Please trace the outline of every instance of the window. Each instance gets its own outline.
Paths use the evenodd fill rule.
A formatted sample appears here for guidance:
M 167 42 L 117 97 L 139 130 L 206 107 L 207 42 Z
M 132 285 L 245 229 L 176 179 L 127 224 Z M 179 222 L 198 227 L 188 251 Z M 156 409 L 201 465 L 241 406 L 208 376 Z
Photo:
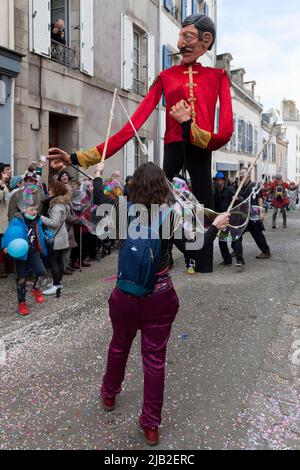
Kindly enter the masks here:
M 241 152 L 245 152 L 245 145 L 246 129 L 245 122 L 243 119 L 239 118 L 238 125 L 238 151 Z
M 199 0 L 192 0 L 192 14 L 198 14 L 200 10 L 199 5 Z
M 272 162 L 275 163 L 276 161 L 276 146 L 273 142 L 272 147 Z
M 236 116 L 234 113 L 234 128 L 232 138 L 231 136 L 230 146 L 232 150 L 236 150 Z
M 174 1 L 168 0 L 164 0 L 164 6 L 167 11 L 173 16 L 177 19 L 178 19 L 179 15 L 179 10 L 175 3 L 172 2 Z
M 133 44 L 133 91 L 138 94 L 140 94 L 140 88 L 141 84 L 140 77 L 140 49 L 141 39 L 140 34 L 136 31 L 134 31 L 133 35 L 134 39 Z
M 187 9 L 188 5 L 187 4 L 187 0 L 181 0 L 181 18 L 182 24 L 188 15 L 187 14 Z
M 171 67 L 172 67 L 174 61 L 175 62 L 176 60 L 176 56 L 173 56 L 171 55 L 173 51 L 172 50 L 169 46 L 165 45 L 163 47 L 163 70 L 165 70 Z M 166 102 L 164 96 L 163 99 L 163 105 L 166 106 Z
M 80 68 L 82 72 L 92 76 L 93 74 L 93 0 L 78 0 L 77 8 L 69 12 L 69 5 L 74 7 L 74 3 L 67 0 L 29 0 L 29 50 L 36 54 L 45 56 L 65 66 L 76 69 Z M 64 37 L 53 37 L 52 27 L 58 19 L 64 20 Z M 76 32 L 70 24 L 71 16 L 77 28 Z M 80 24 L 80 34 L 78 27 Z
M 256 127 L 254 130 L 254 155 L 257 155 L 258 151 L 258 130 Z
M 253 128 L 252 124 L 249 123 L 248 126 L 248 152 L 252 155 L 254 153 L 253 136 Z
M 137 139 L 135 139 L 135 152 L 134 161 L 135 169 L 137 169 L 140 165 L 140 147 L 139 143 Z
M 121 76 L 122 88 L 127 91 L 131 91 L 141 96 L 145 96 L 148 89 L 152 84 L 156 74 L 155 61 L 155 39 L 152 33 L 143 31 L 136 25 L 134 23 L 132 19 L 126 15 L 122 14 L 121 16 L 122 26 L 122 39 Z
M 58 19 L 62 19 L 64 21 L 65 25 L 64 30 L 66 40 L 68 43 L 68 28 L 69 18 L 68 5 L 68 1 L 66 0 L 51 0 L 51 25 L 54 25 L 55 23 Z
M 139 142 L 135 137 L 134 140 L 134 170 L 135 170 L 142 164 L 147 162 L 148 160 L 148 156 L 144 155 L 141 150 Z M 144 145 L 146 141 L 146 140 L 142 138 L 141 140 Z

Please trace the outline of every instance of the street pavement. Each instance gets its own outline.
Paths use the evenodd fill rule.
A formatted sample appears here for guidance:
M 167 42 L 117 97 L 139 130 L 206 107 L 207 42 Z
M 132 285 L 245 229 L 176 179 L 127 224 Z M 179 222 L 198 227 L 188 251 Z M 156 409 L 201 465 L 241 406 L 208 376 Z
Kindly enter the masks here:
M 215 251 L 215 273 L 207 275 L 186 276 L 182 255 L 176 252 L 172 275 L 181 304 L 169 344 L 166 377 L 165 402 L 158 449 L 171 450 L 220 449 L 300 449 L 300 439 L 300 215 L 299 211 L 288 216 L 288 228 L 283 231 L 281 219 L 278 230 L 272 230 L 270 217 L 266 223 L 266 235 L 272 250 L 272 258 L 268 260 L 254 259 L 259 252 L 250 235 L 244 235 L 246 269 L 219 266 L 221 260 L 217 244 Z M 31 315 L 23 319 L 16 314 L 16 300 L 13 275 L 0 283 L 0 449 L 68 449 L 139 450 L 148 449 L 137 425 L 142 399 L 142 371 L 138 336 L 131 351 L 123 389 L 114 412 L 106 413 L 101 409 L 100 388 L 111 331 L 107 301 L 114 284 L 110 278 L 116 273 L 117 252 L 72 276 L 64 278 L 64 288 L 61 299 L 48 298 L 46 304 L 37 307 L 30 297 Z

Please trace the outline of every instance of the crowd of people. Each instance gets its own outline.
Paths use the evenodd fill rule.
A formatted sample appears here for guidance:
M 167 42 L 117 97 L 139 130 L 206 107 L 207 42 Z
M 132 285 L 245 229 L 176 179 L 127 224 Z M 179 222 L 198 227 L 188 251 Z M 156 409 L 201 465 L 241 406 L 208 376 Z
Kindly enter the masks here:
M 95 232 L 97 208 L 103 204 L 113 205 L 121 195 L 128 197 L 132 176 L 127 177 L 123 187 L 120 171 L 114 171 L 109 179 L 102 180 L 103 165 L 97 166 L 93 178 L 86 177 L 80 182 L 65 170 L 57 173 L 47 187 L 41 177 L 43 162 L 33 162 L 23 176 L 12 176 L 10 164 L 0 164 L 0 241 L 2 249 L 0 253 L 0 278 L 6 278 L 10 272 L 16 271 L 17 281 L 18 310 L 21 315 L 29 315 L 29 310 L 26 300 L 26 278 L 29 276 L 34 279 L 32 293 L 38 302 L 44 302 L 45 296 L 52 295 L 61 296 L 63 276 L 72 276 L 75 270 L 90 267 L 92 262 L 111 254 L 111 249 L 115 242 L 108 238 L 100 240 Z M 290 201 L 288 190 L 298 194 L 298 185 L 283 181 L 282 175 L 276 175 L 272 182 L 268 181 L 255 196 L 251 198 L 251 206 L 261 207 L 261 212 L 256 220 L 249 220 L 245 231 L 249 231 L 261 252 L 257 256 L 258 260 L 271 258 L 271 252 L 264 233 L 264 217 L 270 204 L 274 207 L 272 227 L 276 228 L 277 212 L 281 210 L 283 217 L 283 228 L 287 227 L 286 214 Z M 243 168 L 235 181 L 226 180 L 225 175 L 219 171 L 213 179 L 215 210 L 218 214 L 226 212 L 247 169 Z M 244 268 L 243 237 L 231 241 L 231 253 L 226 242 L 219 240 L 219 246 L 223 260 L 221 265 L 230 266 L 236 257 L 236 266 Z M 17 259 L 14 267 L 12 259 L 7 252 L 7 247 L 12 240 L 17 237 L 20 230 L 29 244 L 29 251 L 23 260 Z M 245 182 L 236 204 L 248 198 L 256 186 L 249 177 Z M 176 186 L 191 192 L 191 182 L 180 175 L 173 180 Z M 186 256 L 187 274 L 195 274 L 195 264 L 190 256 Z M 52 282 L 47 285 L 47 289 L 40 291 L 46 274 L 45 267 L 51 272 Z M 169 267 L 173 267 L 172 249 L 173 243 L 169 242 Z
M 116 199 L 128 190 L 129 178 L 124 189 L 120 181 L 120 172 L 116 171 L 103 182 L 102 177 L 102 168 L 97 168 L 93 178 L 86 177 L 82 182 L 71 176 L 68 171 L 63 171 L 55 175 L 47 187 L 42 180 L 41 174 L 44 163 L 33 162 L 23 176 L 12 176 L 11 166 L 7 164 L 0 164 L 0 278 L 6 278 L 10 272 L 16 272 L 17 284 L 18 313 L 25 316 L 30 313 L 26 299 L 26 283 L 28 278 L 33 279 L 32 293 L 38 303 L 44 302 L 46 296 L 54 295 L 60 296 L 62 289 L 62 276 L 72 276 L 75 271 L 83 268 L 88 269 L 92 262 L 111 254 L 111 249 L 114 241 L 107 239 L 100 240 L 96 235 L 95 229 L 96 225 L 95 221 L 97 209 L 101 204 L 106 203 L 113 205 Z M 14 258 L 15 263 L 10 255 L 9 248 L 10 242 L 21 240 L 28 242 L 29 250 L 23 256 Z M 42 290 L 46 274 L 46 268 L 51 273 L 52 281 L 48 284 L 46 289 Z

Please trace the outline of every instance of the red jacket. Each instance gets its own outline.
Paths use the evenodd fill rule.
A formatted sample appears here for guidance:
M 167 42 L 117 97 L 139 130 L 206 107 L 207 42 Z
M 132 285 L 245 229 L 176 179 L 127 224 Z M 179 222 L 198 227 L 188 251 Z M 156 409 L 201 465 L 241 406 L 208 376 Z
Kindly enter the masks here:
M 169 115 L 170 108 L 182 99 L 189 101 L 194 96 L 194 107 L 195 115 L 191 130 L 191 141 L 194 145 L 211 150 L 217 150 L 226 144 L 230 139 L 233 133 L 233 124 L 232 101 L 230 89 L 230 81 L 226 72 L 221 69 L 206 67 L 196 64 L 192 66 L 194 84 L 190 85 L 189 66 L 181 65 L 172 67 L 160 73 L 147 95 L 141 103 L 132 117 L 132 121 L 137 131 L 138 131 L 156 107 L 164 93 L 167 105 L 166 114 L 165 144 L 182 141 L 182 129 L 179 123 Z M 109 139 L 106 159 L 118 152 L 134 135 L 134 131 L 129 121 L 123 128 Z M 86 152 L 77 152 L 77 157 L 80 164 L 85 167 L 97 163 L 99 156 L 103 154 L 104 142 L 96 147 Z M 219 97 L 220 103 L 219 126 L 218 132 L 214 134 L 216 105 Z

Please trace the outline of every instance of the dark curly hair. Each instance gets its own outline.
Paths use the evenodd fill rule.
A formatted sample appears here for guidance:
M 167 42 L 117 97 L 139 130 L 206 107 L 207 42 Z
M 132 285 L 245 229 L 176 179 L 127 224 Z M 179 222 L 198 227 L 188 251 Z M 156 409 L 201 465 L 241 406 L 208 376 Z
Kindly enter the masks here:
M 215 24 L 212 20 L 211 18 L 206 15 L 202 14 L 194 14 L 185 18 L 185 19 L 182 24 L 182 27 L 193 25 L 198 29 L 199 39 L 201 41 L 203 37 L 203 33 L 208 32 L 210 32 L 213 38 L 213 41 L 211 45 L 208 50 L 210 50 L 213 48 L 216 38 L 216 28 Z
M 52 181 L 49 185 L 49 190 L 53 191 L 54 197 L 62 196 L 64 196 L 68 193 L 68 189 L 65 184 L 64 184 L 59 181 Z
M 129 193 L 130 201 L 135 204 L 141 204 L 149 208 L 153 204 L 158 204 L 160 205 L 167 202 L 171 194 L 166 177 L 162 169 L 154 163 L 150 162 L 141 165 L 134 173 L 130 187 Z

